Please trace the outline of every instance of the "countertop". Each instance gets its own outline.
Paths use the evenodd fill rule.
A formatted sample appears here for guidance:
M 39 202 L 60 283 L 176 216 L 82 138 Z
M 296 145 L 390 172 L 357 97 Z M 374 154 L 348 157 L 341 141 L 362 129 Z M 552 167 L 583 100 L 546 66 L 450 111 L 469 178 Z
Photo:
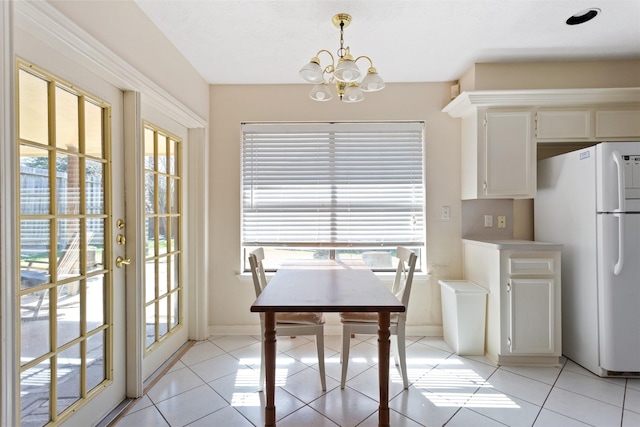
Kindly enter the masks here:
M 563 246 L 562 244 L 525 240 L 497 238 L 498 239 L 486 238 L 476 238 L 471 237 L 463 239 L 463 243 L 472 244 L 503 250 L 562 250 Z

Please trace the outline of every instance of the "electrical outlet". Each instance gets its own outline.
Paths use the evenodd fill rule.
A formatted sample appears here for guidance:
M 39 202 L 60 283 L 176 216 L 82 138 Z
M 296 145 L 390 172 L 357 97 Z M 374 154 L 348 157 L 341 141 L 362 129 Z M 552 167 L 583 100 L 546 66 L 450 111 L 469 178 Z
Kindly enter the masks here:
M 493 215 L 484 215 L 484 226 L 490 228 L 488 227 L 493 227 Z
M 441 215 L 442 220 L 449 220 L 450 218 L 450 207 L 448 206 L 442 206 Z
M 497 227 L 500 228 L 506 228 L 506 216 L 502 215 L 498 215 L 500 216 L 497 216 Z

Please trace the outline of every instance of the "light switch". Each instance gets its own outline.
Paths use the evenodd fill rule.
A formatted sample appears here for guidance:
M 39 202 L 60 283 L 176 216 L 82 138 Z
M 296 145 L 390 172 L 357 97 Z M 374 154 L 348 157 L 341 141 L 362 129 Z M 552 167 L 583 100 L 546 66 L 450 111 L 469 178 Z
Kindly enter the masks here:
M 484 226 L 487 227 L 493 227 L 493 215 L 484 215 Z

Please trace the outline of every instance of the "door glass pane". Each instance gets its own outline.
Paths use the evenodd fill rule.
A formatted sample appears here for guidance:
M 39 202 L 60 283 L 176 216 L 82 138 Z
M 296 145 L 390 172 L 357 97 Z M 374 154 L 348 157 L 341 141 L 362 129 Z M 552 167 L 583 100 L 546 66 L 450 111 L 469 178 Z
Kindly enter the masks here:
M 179 199 L 178 191 L 179 187 L 176 179 L 170 179 L 169 188 L 168 190 L 169 194 L 168 196 L 169 200 L 169 204 L 168 211 L 171 213 L 178 213 L 178 208 L 177 203 Z
M 167 165 L 168 167 L 167 150 L 167 137 L 158 133 L 157 157 L 158 160 L 157 171 L 161 173 L 166 173 L 168 170 Z
M 50 220 L 21 220 L 20 225 L 20 236 L 21 242 L 20 259 L 21 289 L 29 289 L 50 282 L 51 278 L 50 261 L 51 254 L 49 245 L 50 227 Z
M 22 371 L 20 375 L 20 403 L 21 411 L 23 415 L 21 419 L 21 427 L 30 426 L 28 427 L 44 426 L 50 419 L 51 385 L 51 363 L 50 359 L 46 359 L 32 367 Z
M 55 109 L 56 125 L 56 146 L 63 149 L 79 151 L 79 142 L 78 125 L 79 121 L 78 106 L 79 99 L 77 95 L 71 93 L 60 87 L 56 87 Z
M 146 343 L 147 347 L 151 346 L 152 344 L 156 342 L 156 321 L 155 302 L 146 307 L 146 311 L 145 315 L 146 321 Z
M 155 175 L 152 173 L 145 173 L 145 181 L 146 185 L 145 192 L 145 212 L 149 214 L 155 213 L 156 211 L 155 191 L 156 191 L 155 179 Z
M 88 159 L 87 158 L 85 165 L 85 180 L 86 192 L 85 196 L 86 210 L 88 214 L 99 214 L 104 213 L 104 163 Z
M 45 145 L 49 143 L 49 133 L 48 82 L 41 78 L 23 70 L 19 71 L 19 97 L 20 101 L 19 114 L 19 130 L 20 138 L 24 140 L 40 143 Z
M 168 264 L 167 265 L 168 257 L 163 257 L 159 260 L 158 267 L 159 265 L 158 278 L 159 285 L 158 292 L 158 297 L 164 296 L 168 291 L 168 276 L 167 272 Z
M 172 252 L 177 251 L 181 249 L 179 246 L 180 242 L 180 231 L 179 227 L 180 219 L 179 217 L 171 217 L 170 224 L 171 222 L 170 233 L 170 243 L 169 250 Z
M 101 383 L 106 379 L 105 362 L 106 347 L 105 344 L 105 332 L 102 331 L 89 337 L 86 342 L 87 347 L 86 352 L 87 378 L 87 391 L 90 391 Z
M 168 162 L 168 173 L 171 175 L 177 175 L 176 170 L 176 160 L 175 155 L 176 145 L 176 141 L 172 139 L 169 139 L 169 143 Z
M 156 264 L 155 260 L 151 260 L 146 262 L 145 276 L 145 302 L 150 302 L 154 300 L 156 296 L 156 276 L 155 272 L 156 268 Z
M 78 214 L 80 207 L 80 161 L 78 156 L 65 153 L 59 153 L 56 158 L 56 167 L 57 171 L 56 175 L 57 199 L 58 202 L 57 207 L 59 214 Z
M 166 335 L 168 331 L 168 300 L 167 295 L 159 300 L 159 311 L 158 315 L 159 319 L 158 338 L 159 339 Z
M 49 151 L 45 149 L 22 145 L 20 147 L 20 184 L 21 188 L 20 201 L 20 207 L 21 213 L 34 215 L 41 214 L 47 214 L 51 211 L 50 200 L 49 157 Z
M 144 156 L 145 169 L 151 171 L 155 170 L 155 152 L 154 131 L 148 128 L 145 128 L 144 135 L 144 140 L 145 158 Z
M 85 100 L 84 104 L 85 126 L 85 153 L 90 156 L 100 158 L 104 158 L 103 129 L 103 109 L 99 106 L 89 100 Z
M 171 294 L 171 301 L 170 319 L 169 321 L 171 329 L 175 328 L 178 324 L 179 320 L 179 308 L 180 306 L 179 301 L 180 293 L 176 292 Z
M 86 301 L 86 309 L 87 331 L 89 332 L 105 324 L 105 309 L 106 299 L 105 290 L 106 288 L 104 275 L 100 275 L 89 278 L 87 282 Z
M 157 193 L 158 201 L 158 214 L 167 214 L 167 198 L 168 194 L 167 181 L 167 177 L 162 175 L 157 177 L 158 181 Z
M 87 243 L 86 262 L 87 272 L 90 273 L 90 272 L 104 269 L 105 263 L 104 239 L 105 222 L 105 218 L 87 218 L 87 230 L 86 237 Z
M 56 385 L 57 383 L 57 410 L 59 414 L 68 407 L 75 402 L 81 397 L 81 351 L 80 344 L 76 344 L 71 347 L 59 353 L 57 360 Z
M 21 365 L 24 365 L 51 352 L 49 306 L 49 290 L 45 289 L 34 293 L 29 293 L 22 296 L 20 300 L 21 316 L 20 340 L 21 350 Z
M 75 281 L 61 285 L 57 285 L 54 291 L 57 292 L 57 309 L 56 314 L 58 321 L 56 322 L 57 328 L 57 345 L 59 347 L 79 337 L 81 332 L 80 313 L 80 295 L 78 291 L 80 281 Z
M 71 277 L 75 277 L 79 276 L 81 272 L 80 267 L 80 249 L 81 245 L 80 232 L 80 219 L 62 219 L 57 221 L 58 226 L 56 244 L 57 242 L 58 259 L 56 271 L 56 277 L 58 281 L 66 280 Z
M 170 284 L 171 290 L 178 288 L 180 284 L 178 277 L 179 267 L 178 263 L 179 257 L 175 255 L 171 255 L 169 258 L 170 274 L 171 279 Z

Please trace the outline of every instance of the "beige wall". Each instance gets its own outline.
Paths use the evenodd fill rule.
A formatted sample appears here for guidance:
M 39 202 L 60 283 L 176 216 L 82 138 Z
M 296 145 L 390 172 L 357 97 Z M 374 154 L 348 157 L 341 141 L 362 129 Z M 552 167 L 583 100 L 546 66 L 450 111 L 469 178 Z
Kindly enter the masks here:
M 636 87 L 640 86 L 640 60 L 630 60 L 626 61 L 593 61 L 557 62 L 484 63 L 474 64 L 460 79 L 461 91 L 478 90 L 550 89 L 565 88 L 603 88 Z
M 458 120 L 440 111 L 449 101 L 449 83 L 421 83 L 416 84 L 391 84 L 383 91 L 367 95 L 365 100 L 358 104 L 343 104 L 336 100 L 320 103 L 310 100 L 307 95 L 311 85 L 212 85 L 210 91 L 211 102 L 210 139 L 211 143 L 209 176 L 211 192 L 210 222 L 211 226 L 210 270 L 212 274 L 210 285 L 209 324 L 216 331 L 257 325 L 257 315 L 249 312 L 249 307 L 256 297 L 249 277 L 238 278 L 241 268 L 240 225 L 240 187 L 241 123 L 256 121 L 360 121 L 383 120 L 421 120 L 425 122 L 426 191 L 427 269 L 434 276 L 430 279 L 418 277 L 414 285 L 408 320 L 409 327 L 426 327 L 441 324 L 438 278 L 461 278 L 460 201 L 460 136 Z M 451 220 L 441 220 L 441 206 L 451 206 Z M 328 324 L 339 324 L 330 318 Z

